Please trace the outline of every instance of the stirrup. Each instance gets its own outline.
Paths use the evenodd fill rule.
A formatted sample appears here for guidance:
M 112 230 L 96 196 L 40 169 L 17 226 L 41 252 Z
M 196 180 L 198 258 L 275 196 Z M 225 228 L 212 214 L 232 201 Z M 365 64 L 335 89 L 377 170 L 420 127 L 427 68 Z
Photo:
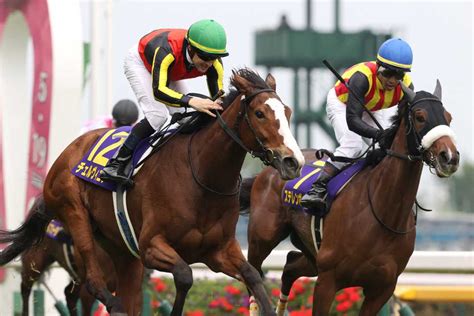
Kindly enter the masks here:
M 103 180 L 113 182 L 117 184 L 118 185 L 124 185 L 126 189 L 127 188 L 130 188 L 134 186 L 134 184 L 133 180 L 124 176 L 117 176 L 111 175 L 102 170 L 100 177 Z

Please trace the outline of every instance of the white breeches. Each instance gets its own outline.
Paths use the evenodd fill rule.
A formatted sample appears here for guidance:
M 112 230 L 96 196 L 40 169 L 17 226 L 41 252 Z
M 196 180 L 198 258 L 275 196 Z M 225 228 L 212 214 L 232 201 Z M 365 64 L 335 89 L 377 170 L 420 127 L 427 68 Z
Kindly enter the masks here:
M 363 137 L 349 130 L 346 118 L 346 110 L 347 106 L 337 98 L 334 87 L 332 88 L 327 95 L 327 102 L 326 111 L 330 122 L 334 129 L 336 138 L 339 144 L 339 146 L 334 150 L 334 155 L 352 158 L 356 157 L 363 153 L 371 143 L 371 139 Z M 374 116 L 384 129 L 389 127 L 391 125 L 390 118 L 397 113 L 397 107 L 395 106 L 390 108 L 377 111 L 372 113 Z M 362 120 L 371 126 L 378 128 L 366 112 L 363 112 Z M 332 162 L 336 167 L 340 168 L 344 166 L 344 163 Z
M 183 107 L 171 107 L 159 102 L 155 100 L 152 87 L 152 78 L 142 61 L 138 52 L 138 46 L 136 45 L 129 50 L 124 62 L 124 72 L 130 84 L 144 115 L 155 130 L 160 130 L 161 128 L 173 113 L 185 111 Z M 170 84 L 170 88 L 181 93 L 186 94 L 187 90 L 183 82 L 173 81 Z

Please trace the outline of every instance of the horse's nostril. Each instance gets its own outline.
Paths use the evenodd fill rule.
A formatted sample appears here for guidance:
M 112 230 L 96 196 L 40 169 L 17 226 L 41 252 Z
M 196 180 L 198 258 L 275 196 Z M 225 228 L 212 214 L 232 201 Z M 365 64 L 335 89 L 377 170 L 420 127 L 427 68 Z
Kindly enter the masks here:
M 283 159 L 283 164 L 286 168 L 291 169 L 297 169 L 298 167 L 298 161 L 293 157 L 286 157 L 284 158 Z
M 439 155 L 440 157 L 441 162 L 440 160 L 440 162 L 444 163 L 448 163 L 450 159 L 449 160 L 449 156 L 447 152 L 446 151 L 442 151 L 442 153 L 441 151 Z

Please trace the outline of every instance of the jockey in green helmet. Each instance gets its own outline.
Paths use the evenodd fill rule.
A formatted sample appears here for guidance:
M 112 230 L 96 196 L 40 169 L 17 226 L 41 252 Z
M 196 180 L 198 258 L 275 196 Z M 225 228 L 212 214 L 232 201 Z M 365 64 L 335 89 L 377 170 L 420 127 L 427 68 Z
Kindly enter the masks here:
M 223 110 L 219 102 L 204 98 L 187 95 L 182 80 L 195 77 L 206 76 L 210 96 L 216 95 L 223 87 L 223 69 L 222 58 L 229 55 L 226 49 L 227 40 L 225 31 L 221 25 L 212 19 L 206 19 L 195 22 L 187 29 L 158 29 L 147 34 L 140 39 L 139 43 L 131 48 L 125 60 L 125 74 L 135 94 L 139 104 L 144 113 L 145 118 L 134 126 L 115 158 L 109 160 L 101 175 L 101 179 L 123 183 L 131 182 L 125 172 L 125 167 L 131 159 L 134 150 L 140 141 L 161 128 L 172 113 L 183 111 L 186 106 L 214 117 L 212 110 Z

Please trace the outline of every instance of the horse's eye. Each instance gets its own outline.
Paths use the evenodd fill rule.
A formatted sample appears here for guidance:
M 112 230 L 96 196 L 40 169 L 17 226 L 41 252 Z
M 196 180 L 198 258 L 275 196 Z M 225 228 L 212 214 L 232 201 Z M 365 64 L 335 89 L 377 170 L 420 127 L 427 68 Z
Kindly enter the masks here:
M 258 110 L 256 111 L 255 112 L 255 116 L 256 114 L 257 118 L 261 119 L 265 117 L 264 116 L 263 112 L 262 112 Z
M 420 123 L 424 123 L 426 121 L 424 116 L 422 115 L 416 115 L 415 117 L 416 121 L 418 121 Z

